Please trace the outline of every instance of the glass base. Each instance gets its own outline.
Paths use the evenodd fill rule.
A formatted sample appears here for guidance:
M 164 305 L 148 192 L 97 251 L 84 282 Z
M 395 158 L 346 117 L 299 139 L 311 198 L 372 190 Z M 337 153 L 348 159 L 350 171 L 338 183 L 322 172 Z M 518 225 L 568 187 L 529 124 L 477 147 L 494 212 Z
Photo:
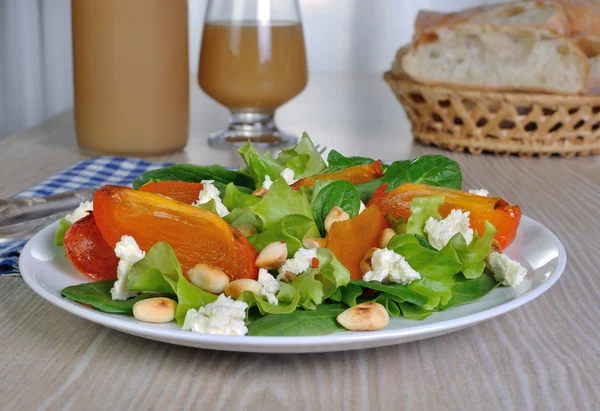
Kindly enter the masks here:
M 298 143 L 299 138 L 281 131 L 275 126 L 273 113 L 237 112 L 232 112 L 229 119 L 229 124 L 228 128 L 222 131 L 211 134 L 208 139 L 209 145 L 217 147 L 225 147 L 246 145 L 249 141 L 261 147 L 292 147 Z

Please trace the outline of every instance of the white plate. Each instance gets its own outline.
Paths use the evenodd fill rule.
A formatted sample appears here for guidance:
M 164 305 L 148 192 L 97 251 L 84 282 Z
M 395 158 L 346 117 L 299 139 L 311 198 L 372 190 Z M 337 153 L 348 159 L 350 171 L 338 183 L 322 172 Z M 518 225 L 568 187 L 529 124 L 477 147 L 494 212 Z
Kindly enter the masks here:
M 392 318 L 386 329 L 375 332 L 341 332 L 325 336 L 305 337 L 246 337 L 206 335 L 183 331 L 175 323 L 155 325 L 140 322 L 129 316 L 102 313 L 61 297 L 61 290 L 65 287 L 89 281 L 74 269 L 64 255 L 63 249 L 54 245 L 53 236 L 58 223 L 46 227 L 32 238 L 23 249 L 19 263 L 22 276 L 33 290 L 51 303 L 70 313 L 105 326 L 124 332 L 146 338 L 176 344 L 207 349 L 252 352 L 288 353 L 339 351 L 384 346 L 428 338 L 452 332 L 503 314 L 532 300 L 548 290 L 558 279 L 565 268 L 566 254 L 563 246 L 554 234 L 534 220 L 523 216 L 515 241 L 506 251 L 509 256 L 521 262 L 529 271 L 525 282 L 516 288 L 499 287 L 483 298 L 472 303 L 434 314 L 422 322 L 411 321 L 400 318 Z

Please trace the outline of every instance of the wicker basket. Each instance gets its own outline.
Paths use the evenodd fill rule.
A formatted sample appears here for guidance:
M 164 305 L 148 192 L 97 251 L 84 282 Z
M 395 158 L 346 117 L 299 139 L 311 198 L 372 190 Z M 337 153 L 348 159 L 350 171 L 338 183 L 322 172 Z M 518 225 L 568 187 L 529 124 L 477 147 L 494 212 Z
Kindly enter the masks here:
M 565 157 L 580 155 L 600 154 L 600 95 L 581 96 L 544 94 L 516 92 L 493 92 L 443 86 L 434 86 L 417 83 L 406 75 L 386 72 L 384 77 L 404 107 L 412 126 L 412 132 L 416 140 L 455 151 L 467 150 L 474 154 L 489 152 L 504 155 L 516 154 L 524 157 L 537 156 L 544 157 L 556 154 Z

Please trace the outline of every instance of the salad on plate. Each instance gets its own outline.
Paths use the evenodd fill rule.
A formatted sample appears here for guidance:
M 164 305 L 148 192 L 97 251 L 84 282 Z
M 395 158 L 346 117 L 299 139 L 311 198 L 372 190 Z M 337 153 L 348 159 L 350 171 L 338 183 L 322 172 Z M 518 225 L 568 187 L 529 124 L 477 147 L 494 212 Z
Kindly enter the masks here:
M 521 216 L 520 208 L 481 189 L 463 192 L 460 165 L 443 155 L 427 155 L 388 164 L 367 157 L 347 157 L 332 150 L 325 162 L 306 133 L 295 147 L 283 150 L 277 157 L 257 151 L 250 143 L 239 150 L 246 167 L 236 171 L 218 165 L 204 166 L 181 164 L 145 172 L 136 178 L 132 188 L 108 185 L 97 190 L 93 202 L 83 203 L 60 221 L 54 238 L 74 267 L 92 281 L 62 289 L 62 296 L 106 313 L 130 315 L 146 323 L 176 322 L 184 331 L 207 334 L 265 336 L 315 336 L 341 331 L 372 331 L 384 329 L 392 316 L 419 321 L 440 311 L 477 300 L 499 286 L 516 286 L 523 282 L 528 270 L 502 252 L 516 236 Z

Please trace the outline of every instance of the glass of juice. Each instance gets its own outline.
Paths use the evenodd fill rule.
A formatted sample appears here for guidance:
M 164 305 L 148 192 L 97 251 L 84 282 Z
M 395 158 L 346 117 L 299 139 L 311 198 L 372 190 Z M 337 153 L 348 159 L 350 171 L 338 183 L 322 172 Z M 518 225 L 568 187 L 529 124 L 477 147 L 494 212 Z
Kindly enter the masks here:
M 212 98 L 230 110 L 229 124 L 225 130 L 210 135 L 209 144 L 216 146 L 225 146 L 233 144 L 244 144 L 249 141 L 274 146 L 292 146 L 298 141 L 297 137 L 282 132 L 275 126 L 274 115 L 276 109 L 300 93 L 307 84 L 307 67 L 303 33 L 298 0 L 208 0 L 201 46 L 198 79 L 201 89 Z

